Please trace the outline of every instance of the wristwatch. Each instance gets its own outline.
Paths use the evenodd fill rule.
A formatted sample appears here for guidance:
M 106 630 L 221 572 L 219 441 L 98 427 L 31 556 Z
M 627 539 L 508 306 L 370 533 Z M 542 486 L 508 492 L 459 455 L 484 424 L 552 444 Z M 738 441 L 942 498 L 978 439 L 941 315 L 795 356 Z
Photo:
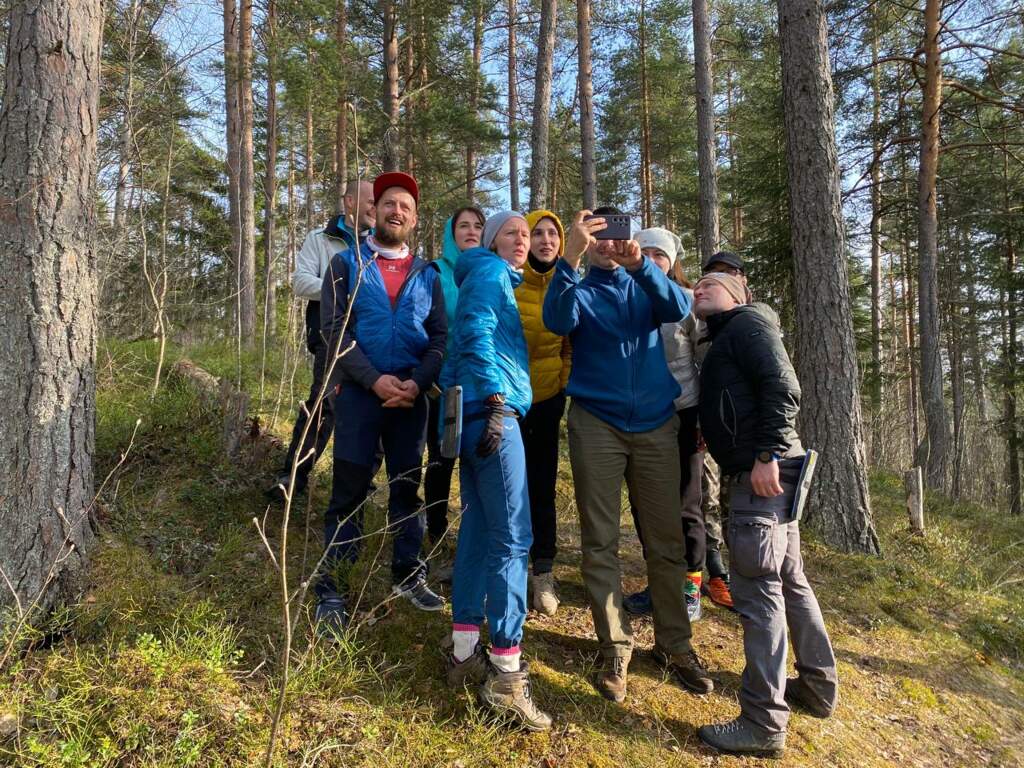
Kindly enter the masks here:
M 770 463 L 774 461 L 779 461 L 782 457 L 774 452 L 765 450 L 757 453 L 756 456 L 757 461 L 764 463 Z

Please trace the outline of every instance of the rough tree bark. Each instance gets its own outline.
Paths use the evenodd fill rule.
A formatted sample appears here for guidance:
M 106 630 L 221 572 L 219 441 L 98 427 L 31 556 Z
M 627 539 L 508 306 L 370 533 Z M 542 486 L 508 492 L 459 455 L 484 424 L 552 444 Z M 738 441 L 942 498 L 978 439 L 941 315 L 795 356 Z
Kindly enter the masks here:
M 238 44 L 238 19 L 237 0 L 223 0 L 224 55 L 225 106 L 226 171 L 228 186 L 228 214 L 230 238 L 230 262 L 235 265 L 235 276 L 230 282 L 229 295 L 234 295 L 238 289 L 238 266 L 240 259 L 241 228 L 239 206 L 239 139 Z M 237 314 L 239 297 L 235 296 L 233 305 Z
M 871 217 L 870 226 L 871 248 L 871 367 L 869 381 L 871 400 L 871 429 L 872 465 L 880 465 L 882 439 L 881 307 L 881 167 L 882 160 L 880 79 L 881 67 L 878 61 L 878 41 L 877 18 L 879 11 L 876 3 L 872 13 L 872 162 L 870 175 L 871 181 Z
M 639 44 L 641 100 L 641 202 L 643 227 L 651 227 L 653 220 L 653 190 L 651 148 L 649 88 L 647 72 L 647 52 L 646 7 L 645 0 L 641 0 L 639 23 Z
M 335 150 L 335 162 L 337 170 L 335 180 L 335 212 L 340 215 L 344 213 L 344 196 L 349 174 L 347 148 L 348 119 L 347 114 L 348 103 L 347 96 L 348 81 L 347 36 L 347 17 L 346 0 L 338 0 L 337 11 L 335 41 L 340 61 L 340 79 L 337 106 Z
M 778 7 L 792 244 L 796 271 L 797 357 L 803 394 L 800 424 L 806 444 L 822 452 L 810 518 L 830 545 L 845 551 L 879 553 L 879 545 L 872 523 L 861 417 L 857 357 L 853 329 L 840 192 L 840 176 L 834 128 L 834 103 L 822 0 L 779 0 Z
M 240 218 L 240 302 L 241 320 L 240 324 L 243 343 L 251 347 L 255 342 L 256 316 L 255 279 L 255 183 L 253 135 L 254 131 L 252 22 L 252 0 L 240 0 L 238 52 L 239 76 L 238 80 L 239 120 L 239 195 L 238 199 Z
M 530 199 L 529 205 L 531 210 L 545 208 L 548 204 L 548 153 L 552 82 L 553 55 L 555 44 L 555 30 L 557 19 L 557 0 L 541 0 L 540 32 L 538 40 L 533 111 L 533 122 L 531 134 Z
M 383 24 L 383 65 L 384 69 L 382 98 L 383 108 L 388 124 L 384 137 L 383 156 L 383 171 L 388 172 L 398 170 L 398 153 L 401 145 L 399 131 L 400 105 L 399 76 L 399 50 L 397 28 L 397 14 L 394 0 L 381 0 L 381 9 Z
M 939 45 L 941 0 L 926 0 L 924 41 L 925 69 L 918 183 L 919 313 L 920 322 L 921 390 L 925 422 L 924 456 L 919 457 L 926 468 L 926 483 L 930 488 L 941 491 L 945 488 L 950 440 L 949 427 L 943 393 L 943 378 L 938 300 L 936 187 L 939 154 L 941 90 L 942 86 L 941 55 Z
M 473 84 L 470 97 L 470 108 L 474 118 L 478 117 L 480 91 L 483 75 L 481 70 L 484 30 L 484 5 L 483 0 L 477 0 L 474 7 L 473 60 Z M 471 137 L 466 148 L 466 200 L 472 204 L 474 198 L 476 178 L 476 167 L 475 142 Z
M 591 0 L 577 0 L 578 70 L 578 85 L 580 109 L 581 149 L 581 172 L 583 207 L 591 211 L 597 205 L 596 196 L 595 134 L 594 119 L 591 42 Z
M 277 138 L 276 25 L 276 0 L 269 0 L 267 8 L 266 29 L 267 64 L 266 153 L 266 164 L 264 180 L 264 277 L 265 281 L 264 322 L 264 338 L 274 335 L 276 299 L 276 288 L 274 275 L 275 251 L 275 220 L 277 185 Z
M 47 610 L 77 589 L 93 536 L 88 518 L 94 491 L 92 458 L 95 426 L 96 262 L 94 251 L 97 120 L 103 16 L 100 0 L 27 0 L 9 6 L 9 50 L 18 53 L 6 59 L 6 87 L 0 122 L 0 267 L 5 275 L 0 288 L 0 396 L 10 406 L 0 410 L 0 563 L 5 583 L 0 585 L 0 609 Z
M 718 250 L 719 228 L 718 193 L 713 77 L 712 72 L 711 29 L 707 0 L 692 0 L 693 20 L 698 164 L 699 191 L 700 259 L 703 265 Z
M 518 107 L 517 90 L 516 19 L 516 0 L 508 0 L 507 8 L 508 22 L 508 42 L 507 47 L 508 77 L 508 139 L 510 198 L 511 209 L 518 211 L 520 207 L 518 153 L 518 124 L 517 117 Z

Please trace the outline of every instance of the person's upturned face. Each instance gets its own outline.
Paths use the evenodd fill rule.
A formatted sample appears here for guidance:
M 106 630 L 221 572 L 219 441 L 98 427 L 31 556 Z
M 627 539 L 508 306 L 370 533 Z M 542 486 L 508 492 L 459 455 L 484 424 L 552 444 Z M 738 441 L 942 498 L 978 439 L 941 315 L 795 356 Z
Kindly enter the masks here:
M 642 249 L 642 254 L 651 260 L 663 273 L 667 275 L 672 265 L 672 263 L 668 256 L 659 248 L 650 247 Z
M 526 221 L 521 218 L 515 217 L 510 219 L 503 224 L 493 242 L 493 249 L 499 256 L 513 267 L 519 269 L 527 259 L 530 243 L 530 234 Z
M 461 252 L 480 245 L 484 225 L 473 211 L 463 211 L 454 223 L 453 232 L 456 246 Z
M 550 263 L 557 258 L 560 245 L 560 238 L 557 226 L 550 218 L 543 218 L 536 225 L 530 233 L 530 250 L 536 259 L 544 263 Z
M 359 186 L 358 203 L 359 211 L 358 222 L 360 231 L 371 228 L 375 225 L 375 207 L 372 183 L 363 181 Z M 346 218 L 350 220 L 355 220 L 355 212 L 357 201 L 355 197 L 350 195 L 345 195 L 344 199 Z
M 382 244 L 388 246 L 396 246 L 406 243 L 417 222 L 416 202 L 410 193 L 400 187 L 389 187 L 382 195 L 376 206 L 376 239 Z
M 694 292 L 693 312 L 698 319 L 705 319 L 709 316 L 730 310 L 740 305 L 718 280 L 703 280 L 698 283 Z
M 608 269 L 615 269 L 620 265 L 612 259 L 615 252 L 617 241 L 609 240 L 597 240 L 588 246 L 587 254 L 591 264 L 598 267 Z

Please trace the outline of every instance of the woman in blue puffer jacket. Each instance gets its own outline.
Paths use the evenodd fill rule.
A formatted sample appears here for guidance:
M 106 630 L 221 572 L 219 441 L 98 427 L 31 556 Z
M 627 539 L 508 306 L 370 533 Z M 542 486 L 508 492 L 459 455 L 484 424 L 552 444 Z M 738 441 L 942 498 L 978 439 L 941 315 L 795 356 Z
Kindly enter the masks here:
M 523 215 L 508 210 L 487 219 L 481 247 L 462 252 L 454 271 L 459 293 L 453 333 L 453 356 L 446 368 L 446 383 L 463 387 L 463 431 L 460 458 L 460 488 L 463 506 L 453 577 L 453 651 L 448 660 L 448 683 L 458 689 L 468 682 L 480 683 L 479 698 L 485 705 L 517 720 L 525 728 L 536 731 L 550 729 L 551 718 L 536 707 L 531 696 L 527 666 L 521 662 L 520 644 L 526 611 L 528 553 L 532 542 L 532 534 L 524 451 L 518 422 L 526 413 L 532 400 L 528 352 L 513 288 L 523 280 L 520 270 L 529 252 L 530 232 Z M 487 618 L 492 646 L 488 653 L 479 642 L 480 626 Z

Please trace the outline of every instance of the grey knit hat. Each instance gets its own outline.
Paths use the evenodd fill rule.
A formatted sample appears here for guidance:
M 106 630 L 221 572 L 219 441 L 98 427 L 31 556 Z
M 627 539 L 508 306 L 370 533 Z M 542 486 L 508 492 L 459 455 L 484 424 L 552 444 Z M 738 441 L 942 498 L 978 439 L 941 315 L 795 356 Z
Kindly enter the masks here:
M 524 215 L 515 211 L 507 210 L 498 212 L 487 218 L 484 228 L 482 241 L 481 242 L 483 247 L 491 249 L 494 241 L 504 224 L 513 218 L 521 218 L 525 223 L 526 219 Z

